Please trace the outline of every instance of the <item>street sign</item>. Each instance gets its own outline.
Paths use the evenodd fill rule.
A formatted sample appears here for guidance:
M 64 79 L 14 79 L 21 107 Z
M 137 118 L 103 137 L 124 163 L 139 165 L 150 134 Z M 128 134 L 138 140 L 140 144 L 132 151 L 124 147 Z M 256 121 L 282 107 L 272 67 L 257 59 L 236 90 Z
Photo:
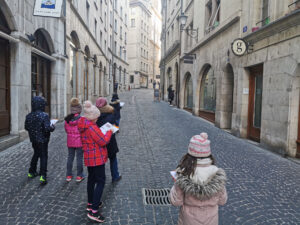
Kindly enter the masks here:
M 237 39 L 233 41 L 232 44 L 231 48 L 233 53 L 237 56 L 241 56 L 244 55 L 248 48 L 248 46 L 246 42 L 242 39 Z
M 184 58 L 184 63 L 187 64 L 193 64 L 193 60 L 185 60 Z
M 189 64 L 193 64 L 194 56 L 190 55 L 184 55 L 183 60 L 184 58 L 184 63 Z
M 63 0 L 36 0 L 35 3 L 34 11 L 33 15 L 35 16 L 52 17 L 61 17 L 61 12 Z

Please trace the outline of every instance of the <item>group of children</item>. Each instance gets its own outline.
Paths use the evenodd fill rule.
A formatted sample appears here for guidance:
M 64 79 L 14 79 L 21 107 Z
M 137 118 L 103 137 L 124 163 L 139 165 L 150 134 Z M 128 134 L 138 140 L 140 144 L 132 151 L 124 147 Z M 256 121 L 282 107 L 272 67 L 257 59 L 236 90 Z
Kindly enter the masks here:
M 75 153 L 77 157 L 77 174 L 76 181 L 81 182 L 84 178 L 82 162 L 82 154 L 84 157 L 84 162 L 87 167 L 88 172 L 87 191 L 88 196 L 87 211 L 88 218 L 96 222 L 102 223 L 105 219 L 99 212 L 99 208 L 103 205 L 101 199 L 105 183 L 105 164 L 109 158 L 112 180 L 112 182 L 118 182 L 121 178 L 118 169 L 118 164 L 116 154 L 119 151 L 116 138 L 111 129 L 104 134 L 99 127 L 108 122 L 112 124 L 119 125 L 120 116 L 119 111 L 121 109 L 119 100 L 117 95 L 113 95 L 111 106 L 108 104 L 105 98 L 100 97 L 94 106 L 90 101 L 85 101 L 83 105 L 83 116 L 81 116 L 82 106 L 77 98 L 71 99 L 71 113 L 65 119 L 65 129 L 67 133 L 68 156 L 66 180 L 71 182 L 72 178 L 72 167 Z M 192 137 L 188 147 L 188 152 L 181 160 L 176 170 L 177 177 L 170 193 L 170 201 L 175 206 L 181 206 L 178 221 L 178 225 L 218 225 L 218 206 L 226 204 L 227 198 L 227 194 L 225 186 L 226 182 L 226 176 L 225 171 L 215 166 L 215 160 L 211 154 L 210 143 L 207 133 L 203 133 Z M 50 123 L 49 116 L 44 112 L 45 106 L 45 102 L 43 98 L 35 96 L 32 100 L 32 112 L 26 116 L 25 127 L 28 130 L 34 151 L 28 175 L 29 179 L 38 175 L 36 170 L 38 158 L 40 158 L 40 178 L 41 184 L 46 184 L 47 160 L 47 151 L 50 134 L 55 128 Z
M 87 208 L 88 214 L 87 216 L 92 220 L 100 223 L 104 222 L 104 218 L 98 211 L 102 205 L 101 198 L 105 183 L 105 164 L 109 158 L 112 179 L 112 183 L 117 182 L 123 177 L 118 172 L 117 152 L 119 151 L 115 135 L 111 129 L 104 134 L 99 127 L 108 122 L 115 126 L 119 126 L 121 116 L 120 113 L 121 108 L 119 99 L 117 94 L 113 94 L 111 105 L 108 104 L 106 99 L 102 97 L 98 98 L 95 106 L 89 101 L 85 101 L 82 108 L 78 98 L 71 98 L 70 109 L 71 113 L 65 117 L 65 130 L 67 134 L 68 157 L 67 166 L 66 181 L 69 182 L 73 179 L 72 172 L 73 163 L 76 153 L 77 163 L 77 173 L 76 182 L 80 182 L 85 178 L 83 172 L 83 159 L 88 172 L 87 190 L 88 198 Z M 30 137 L 34 151 L 28 174 L 28 178 L 33 178 L 39 175 L 41 184 L 47 184 L 47 169 L 48 147 L 50 132 L 53 132 L 55 128 L 50 122 L 49 116 L 45 112 L 45 107 L 46 103 L 43 97 L 35 96 L 32 100 L 32 112 L 26 116 L 25 124 L 25 128 L 28 132 Z M 37 172 L 37 162 L 40 157 L 40 173 Z

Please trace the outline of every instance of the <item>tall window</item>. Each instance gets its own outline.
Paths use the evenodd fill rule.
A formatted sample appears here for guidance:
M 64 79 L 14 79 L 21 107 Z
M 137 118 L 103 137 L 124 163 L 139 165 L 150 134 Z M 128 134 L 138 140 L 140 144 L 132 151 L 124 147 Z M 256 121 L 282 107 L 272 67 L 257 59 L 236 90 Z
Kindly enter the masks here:
M 117 10 L 118 6 L 118 2 L 119 1 L 115 0 L 114 9 Z
M 106 29 L 107 23 L 107 15 L 105 11 L 104 16 L 104 26 Z
M 269 18 L 269 0 L 263 0 L 262 11 L 262 26 L 264 26 L 268 24 L 269 24 L 270 19 Z
M 120 10 L 120 16 L 122 20 L 123 18 L 123 9 L 121 5 Z
M 114 28 L 116 33 L 117 31 L 117 20 L 115 18 L 115 27 Z
M 113 23 L 113 15 L 111 10 L 110 12 L 110 24 L 112 27 Z
M 100 14 L 101 18 L 103 14 L 103 2 L 104 1 L 100 0 Z
M 201 80 L 200 97 L 200 110 L 203 111 L 213 112 L 214 114 L 216 107 L 216 79 L 214 73 L 214 71 L 209 67 L 203 75 L 202 82 Z
M 120 37 L 122 40 L 122 26 L 120 26 Z
M 100 45 L 102 48 L 102 40 L 103 36 L 102 35 L 102 31 L 100 31 Z
M 89 27 L 89 23 L 90 11 L 90 6 L 87 0 L 86 2 L 86 23 Z
M 95 18 L 94 25 L 94 30 L 95 38 L 97 41 L 97 21 Z
M 131 27 L 135 27 L 135 19 L 131 19 Z
M 125 14 L 125 24 L 127 27 L 127 14 Z

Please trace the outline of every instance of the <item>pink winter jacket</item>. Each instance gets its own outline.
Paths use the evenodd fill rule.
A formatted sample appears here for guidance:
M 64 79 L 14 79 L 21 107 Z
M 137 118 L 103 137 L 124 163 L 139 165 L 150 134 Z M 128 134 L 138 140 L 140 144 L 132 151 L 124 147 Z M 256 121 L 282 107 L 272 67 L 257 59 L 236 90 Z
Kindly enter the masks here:
M 81 148 L 82 146 L 80 134 L 78 130 L 77 124 L 78 126 L 78 121 L 80 117 L 78 114 L 75 114 L 75 116 L 68 124 L 65 120 L 65 130 L 67 134 L 67 146 L 70 148 Z
M 170 193 L 170 197 L 171 203 L 175 206 L 181 206 L 178 221 L 178 225 L 218 225 L 218 206 L 226 204 L 227 198 L 227 194 L 225 186 L 226 178 L 225 172 L 221 169 L 214 166 L 208 166 L 206 167 L 197 167 L 197 168 L 193 177 L 189 178 L 179 175 L 177 180 L 172 188 Z

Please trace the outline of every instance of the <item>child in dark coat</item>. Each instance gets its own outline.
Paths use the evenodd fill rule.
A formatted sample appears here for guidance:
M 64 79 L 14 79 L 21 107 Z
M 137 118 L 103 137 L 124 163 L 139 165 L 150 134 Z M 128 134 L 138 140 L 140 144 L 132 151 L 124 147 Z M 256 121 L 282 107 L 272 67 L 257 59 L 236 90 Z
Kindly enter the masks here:
M 119 94 L 114 93 L 112 97 L 110 105 L 114 108 L 114 111 L 116 119 L 116 126 L 120 127 L 119 126 L 121 117 L 120 111 L 122 107 L 120 105 L 120 101 L 118 95 Z
M 122 177 L 119 173 L 118 169 L 117 154 L 119 151 L 115 134 L 113 134 L 109 143 L 107 146 L 108 153 L 108 157 L 110 161 L 110 165 L 112 180 L 112 182 L 116 182 L 120 180 Z M 98 119 L 96 123 L 100 127 L 107 123 L 108 122 L 114 125 L 116 125 L 116 120 L 113 107 L 107 104 L 107 102 L 105 98 L 101 97 L 97 99 L 96 104 L 101 113 L 101 115 Z
M 43 97 L 37 96 L 32 98 L 32 112 L 26 116 L 25 124 L 25 128 L 28 132 L 34 151 L 33 157 L 32 158 L 28 175 L 29 178 L 32 178 L 38 175 L 37 170 L 36 172 L 38 159 L 40 158 L 40 180 L 41 184 L 46 184 L 47 169 L 48 149 L 48 145 L 50 137 L 50 132 L 54 131 L 55 127 L 50 125 L 50 120 L 48 115 L 44 112 L 45 110 L 46 102 Z
M 88 214 L 88 218 L 99 223 L 103 223 L 106 219 L 98 212 L 99 208 L 102 204 L 101 199 L 105 183 L 105 164 L 107 161 L 107 150 L 106 146 L 109 142 L 112 134 L 111 130 L 107 131 L 105 136 L 99 128 L 96 123 L 97 120 L 100 115 L 100 112 L 97 107 L 93 105 L 90 101 L 84 101 L 84 115 L 79 119 L 78 124 L 78 129 L 80 133 L 82 146 L 84 153 L 84 160 L 86 167 L 87 165 L 88 173 L 87 189 L 88 195 L 88 203 L 87 208 Z

